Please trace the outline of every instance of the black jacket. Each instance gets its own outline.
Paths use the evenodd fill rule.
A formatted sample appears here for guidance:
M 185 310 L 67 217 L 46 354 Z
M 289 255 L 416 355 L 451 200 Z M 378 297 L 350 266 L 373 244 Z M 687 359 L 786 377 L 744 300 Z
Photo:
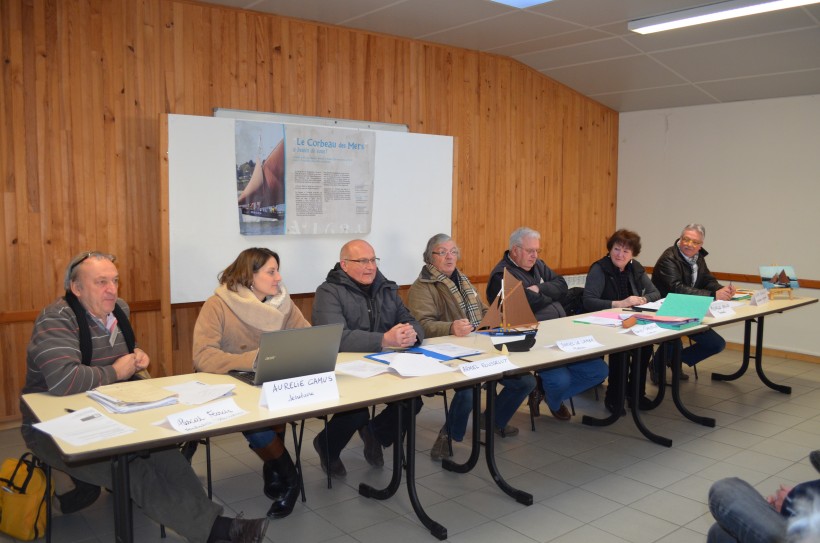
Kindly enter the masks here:
M 381 343 L 384 334 L 399 323 L 407 323 L 413 326 L 417 334 L 417 346 L 424 338 L 423 328 L 404 305 L 398 294 L 398 287 L 396 283 L 387 279 L 379 270 L 372 284 L 369 298 L 341 268 L 338 262 L 327 276 L 326 280 L 316 291 L 312 312 L 312 325 L 342 323 L 344 327 L 340 348 L 340 352 L 378 352 L 383 350 Z
M 584 289 L 583 302 L 585 311 L 597 311 L 612 308 L 612 302 L 621 299 L 618 292 L 617 276 L 620 272 L 612 262 L 612 258 L 608 255 L 592 264 L 587 275 Z M 633 260 L 624 268 L 628 275 L 628 279 L 631 291 L 631 295 L 642 296 L 649 302 L 655 301 L 661 298 L 660 293 L 647 275 L 643 266 L 637 260 Z
M 677 244 L 674 244 L 659 257 L 652 274 L 652 280 L 664 298 L 670 293 L 706 296 L 714 297 L 716 292 L 723 287 L 710 272 L 704 258 L 708 255 L 706 249 L 700 248 L 698 260 L 698 273 L 696 283 L 692 287 L 692 271 L 690 266 L 678 249 Z
M 486 289 L 487 299 L 490 304 L 500 292 L 503 273 L 505 268 L 515 277 L 522 282 L 527 299 L 531 309 L 538 320 L 542 321 L 567 316 L 560 302 L 566 296 L 568 289 L 567 284 L 563 277 L 552 271 L 542 260 L 538 259 L 533 267 L 529 272 L 522 269 L 509 258 L 509 251 L 506 251 L 503 258 L 493 269 Z M 526 287 L 537 285 L 540 290 L 537 294 Z

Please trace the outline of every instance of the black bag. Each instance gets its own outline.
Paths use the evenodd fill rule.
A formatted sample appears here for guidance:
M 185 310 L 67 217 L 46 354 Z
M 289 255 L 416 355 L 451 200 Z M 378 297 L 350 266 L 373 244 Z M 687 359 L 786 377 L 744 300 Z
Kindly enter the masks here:
M 584 313 L 583 301 L 584 287 L 573 287 L 568 289 L 567 293 L 560 302 L 567 316 L 571 316 Z

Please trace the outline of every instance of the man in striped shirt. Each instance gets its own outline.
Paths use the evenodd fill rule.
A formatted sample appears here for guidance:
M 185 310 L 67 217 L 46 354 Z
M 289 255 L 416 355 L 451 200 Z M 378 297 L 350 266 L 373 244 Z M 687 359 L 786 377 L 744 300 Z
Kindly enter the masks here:
M 147 368 L 150 360 L 147 354 L 136 346 L 129 320 L 128 305 L 118 297 L 119 276 L 114 256 L 98 252 L 87 252 L 76 256 L 67 267 L 64 280 L 65 296 L 46 307 L 36 320 L 27 352 L 26 383 L 21 393 L 45 392 L 60 396 L 84 392 L 99 386 L 130 379 L 138 372 Z M 222 507 L 210 501 L 190 465 L 176 448 L 152 452 L 148 457 L 136 457 L 130 464 L 131 498 L 150 518 L 172 529 L 190 541 L 203 542 L 227 541 L 240 542 L 262 542 L 268 523 L 267 519 L 233 519 L 221 516 Z M 32 426 L 36 419 L 21 399 L 22 422 L 21 431 L 29 448 L 48 464 L 89 485 L 112 487 L 112 470 L 108 460 L 69 466 L 65 463 L 52 439 Z

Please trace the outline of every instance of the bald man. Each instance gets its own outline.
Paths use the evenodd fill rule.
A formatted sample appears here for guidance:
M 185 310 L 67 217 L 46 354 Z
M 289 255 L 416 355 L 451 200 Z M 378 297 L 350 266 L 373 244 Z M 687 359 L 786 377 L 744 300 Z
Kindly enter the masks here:
M 344 352 L 379 352 L 388 349 L 400 349 L 419 345 L 424 337 L 423 329 L 398 296 L 398 284 L 387 279 L 378 269 L 378 259 L 372 246 L 366 241 L 358 239 L 347 243 L 341 248 L 339 261 L 328 274 L 326 280 L 316 291 L 311 321 L 315 325 L 342 323 L 344 327 L 340 348 Z M 367 408 L 335 414 L 323 431 L 313 441 L 324 471 L 340 477 L 347 473 L 339 455 L 357 430 L 364 442 L 364 455 L 369 464 L 377 467 L 383 465 L 383 448 L 394 444 L 398 405 L 389 403 L 384 410 L 370 421 Z M 414 401 L 416 413 L 422 408 L 420 398 Z

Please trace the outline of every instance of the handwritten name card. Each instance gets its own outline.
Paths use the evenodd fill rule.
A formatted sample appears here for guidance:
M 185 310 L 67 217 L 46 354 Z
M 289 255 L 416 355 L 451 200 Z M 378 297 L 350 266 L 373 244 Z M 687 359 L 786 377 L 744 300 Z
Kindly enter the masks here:
M 499 356 L 472 362 L 463 363 L 458 366 L 460 370 L 465 376 L 472 377 L 482 377 L 518 368 L 505 356 Z
M 260 406 L 273 410 L 281 409 L 314 403 L 338 399 L 339 395 L 338 387 L 334 371 L 263 383 L 263 391 L 260 397 Z
M 556 346 L 564 352 L 576 352 L 590 349 L 603 346 L 591 335 L 556 341 Z
M 735 312 L 732 308 L 730 303 L 726 301 L 715 301 L 710 304 L 708 314 L 709 316 L 717 318 L 730 316 L 735 314 Z
M 619 333 L 633 333 L 638 336 L 643 337 L 654 335 L 659 333 L 663 330 L 655 323 L 650 323 L 642 325 L 635 325 Z
M 177 431 L 183 433 L 188 433 L 243 415 L 247 412 L 239 407 L 232 398 L 223 400 L 168 416 L 167 420 L 171 427 Z
M 761 306 L 769 303 L 770 300 L 768 291 L 765 289 L 760 289 L 753 292 L 751 298 L 750 304 L 754 306 Z

